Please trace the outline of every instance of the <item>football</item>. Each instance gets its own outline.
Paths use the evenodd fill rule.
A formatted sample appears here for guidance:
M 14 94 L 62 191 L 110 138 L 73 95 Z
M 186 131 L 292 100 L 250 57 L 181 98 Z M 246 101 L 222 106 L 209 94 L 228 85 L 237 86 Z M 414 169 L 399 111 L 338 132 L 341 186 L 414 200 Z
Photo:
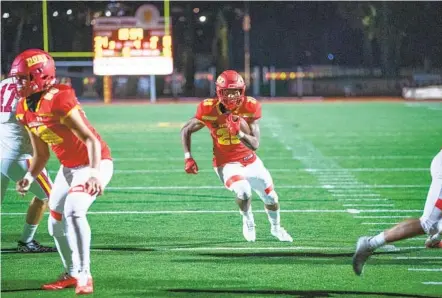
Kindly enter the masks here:
M 232 117 L 234 121 L 241 121 L 240 126 L 241 131 L 245 133 L 246 134 L 251 134 L 251 130 L 250 127 L 245 119 L 239 116 L 235 115 L 232 116 L 234 117 Z

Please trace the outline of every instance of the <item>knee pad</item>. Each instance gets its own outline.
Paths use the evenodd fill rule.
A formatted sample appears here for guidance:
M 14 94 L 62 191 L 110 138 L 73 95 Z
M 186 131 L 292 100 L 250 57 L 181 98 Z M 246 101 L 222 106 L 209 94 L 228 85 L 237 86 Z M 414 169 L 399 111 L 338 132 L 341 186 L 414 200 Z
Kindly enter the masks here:
M 245 180 L 240 180 L 235 182 L 231 185 L 230 190 L 234 192 L 235 193 L 237 198 L 241 200 L 247 200 L 251 198 L 252 194 L 252 192 L 250 184 Z
M 260 196 L 261 200 L 263 201 L 265 205 L 274 205 L 278 203 L 279 199 L 277 194 L 276 191 L 272 190 L 268 193 L 264 193 L 264 194 Z
M 51 213 L 48 219 L 48 229 L 50 236 L 54 237 L 58 237 L 65 236 L 66 234 L 66 229 L 65 222 L 62 217 L 62 214 L 51 210 Z
M 420 220 L 421 225 L 426 234 L 431 235 L 432 235 L 436 234 L 440 232 L 440 228 L 442 228 L 442 221 L 440 220 L 436 220 L 434 219 L 421 217 Z

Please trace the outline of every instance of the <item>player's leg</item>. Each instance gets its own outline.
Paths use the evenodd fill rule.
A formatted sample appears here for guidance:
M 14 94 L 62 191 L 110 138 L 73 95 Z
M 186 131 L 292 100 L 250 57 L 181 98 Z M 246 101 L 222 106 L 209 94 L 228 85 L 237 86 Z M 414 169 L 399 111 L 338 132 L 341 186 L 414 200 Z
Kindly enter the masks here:
M 49 202 L 49 208 L 50 214 L 48 218 L 48 229 L 49 233 L 53 238 L 63 264 L 64 272 L 56 281 L 46 284 L 41 287 L 45 290 L 58 290 L 70 287 L 75 287 L 77 283 L 78 272 L 79 266 L 78 255 L 73 255 L 67 236 L 67 226 L 65 217 L 63 216 L 65 203 L 72 179 L 72 175 L 68 168 L 60 167 L 54 182 L 51 192 Z
M 235 193 L 235 198 L 241 214 L 243 218 L 243 235 L 247 241 L 252 242 L 256 240 L 256 233 L 254 219 L 252 211 L 251 202 L 252 193 L 250 185 L 245 176 L 245 168 L 239 163 L 230 163 L 223 166 L 224 167 L 215 168 L 215 171 L 226 188 Z
M 253 189 L 264 203 L 266 212 L 271 226 L 271 234 L 281 241 L 285 241 L 292 242 L 293 240 L 289 233 L 280 225 L 280 208 L 278 195 L 274 189 L 274 184 L 271 175 L 262 162 L 258 157 L 252 164 L 246 166 L 246 177 Z
M 67 222 L 68 232 L 68 239 L 74 255 L 78 255 L 79 261 L 79 273 L 76 291 L 77 294 L 87 294 L 93 292 L 92 278 L 90 271 L 90 254 L 91 230 L 86 215 L 89 208 L 95 200 L 96 196 L 92 196 L 86 192 L 85 185 L 90 176 L 90 167 L 84 167 L 84 168 L 73 170 L 73 180 L 66 199 L 64 213 Z M 109 183 L 113 172 L 113 163 L 109 160 L 102 160 L 100 167 L 100 180 L 104 188 Z
M 47 202 L 51 184 L 45 169 L 31 185 L 30 190 L 29 190 L 34 196 L 29 205 L 24 226 L 23 231 L 17 246 L 17 250 L 21 252 L 50 252 L 55 251 L 55 248 L 42 246 L 34 239 L 36 231 L 45 211 L 47 207 Z M 29 167 L 29 161 L 30 155 L 25 155 L 17 160 L 2 160 L 2 168 L 4 167 L 5 174 L 13 181 L 15 182 L 23 178 Z
M 442 155 L 440 152 L 432 161 L 431 169 L 432 181 L 428 192 L 423 214 L 420 219 L 409 219 L 402 222 L 389 229 L 384 231 L 373 237 L 365 236 L 359 238 L 357 244 L 355 253 L 353 257 L 353 268 L 357 276 L 361 274 L 366 261 L 376 249 L 386 244 L 414 237 L 418 235 L 427 234 L 431 236 L 438 234 L 440 232 L 442 215 Z
M 1 172 L 1 176 L 0 187 L 1 187 L 0 192 L 1 203 L 3 202 L 7 189 L 10 179 L 5 175 L 2 173 Z

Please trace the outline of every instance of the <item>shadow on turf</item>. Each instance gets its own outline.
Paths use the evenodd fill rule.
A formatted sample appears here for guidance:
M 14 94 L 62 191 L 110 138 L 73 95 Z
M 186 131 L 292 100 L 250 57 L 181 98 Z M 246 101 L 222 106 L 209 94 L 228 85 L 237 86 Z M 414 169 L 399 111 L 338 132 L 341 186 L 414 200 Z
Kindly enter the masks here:
M 40 288 L 43 283 L 44 285 L 44 281 L 34 280 L 30 281 L 26 281 L 26 284 L 27 288 L 21 288 L 19 287 L 23 287 L 23 282 L 22 280 L 18 280 L 16 281 L 6 281 L 2 282 L 1 287 L 1 293 L 10 293 L 32 291 L 41 291 L 42 289 Z
M 334 297 L 334 295 L 349 295 L 365 297 L 374 295 L 375 296 L 395 297 L 418 298 L 432 298 L 432 296 L 417 295 L 409 294 L 394 293 L 382 292 L 371 292 L 353 291 L 313 290 L 309 291 L 291 290 L 229 290 L 219 289 L 221 290 L 213 289 L 169 289 L 168 292 L 176 293 L 211 294 L 217 295 L 223 294 L 242 295 L 246 294 L 259 295 L 289 295 L 297 297 L 307 298 L 322 297 Z

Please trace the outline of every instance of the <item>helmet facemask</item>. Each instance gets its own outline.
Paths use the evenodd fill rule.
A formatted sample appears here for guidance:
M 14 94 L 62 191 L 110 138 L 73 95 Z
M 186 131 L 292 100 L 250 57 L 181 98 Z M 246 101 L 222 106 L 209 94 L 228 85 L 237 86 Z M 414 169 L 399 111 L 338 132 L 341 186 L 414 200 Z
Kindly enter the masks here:
M 239 107 L 242 103 L 244 98 L 244 90 L 242 89 L 235 89 L 231 88 L 227 89 L 221 89 L 217 91 L 217 93 L 218 97 L 221 102 L 228 110 L 232 111 Z

